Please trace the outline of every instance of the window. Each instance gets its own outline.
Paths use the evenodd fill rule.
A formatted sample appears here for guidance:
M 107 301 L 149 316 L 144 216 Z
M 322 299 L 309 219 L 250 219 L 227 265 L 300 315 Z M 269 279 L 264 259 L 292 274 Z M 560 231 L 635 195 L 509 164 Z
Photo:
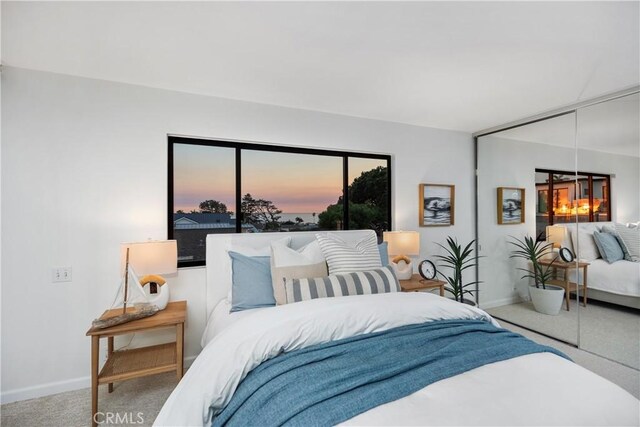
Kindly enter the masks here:
M 547 225 L 581 222 L 602 222 L 611 220 L 610 211 L 610 175 L 579 172 L 577 176 L 572 172 L 536 169 L 536 188 L 537 192 L 536 211 L 536 231 L 538 238 L 544 240 Z
M 391 218 L 391 179 L 390 156 L 276 146 L 270 145 L 169 136 L 168 211 L 169 215 L 168 236 L 177 240 L 179 267 L 204 265 L 206 250 L 206 234 L 218 233 L 304 231 L 354 229 L 374 229 L 381 237 L 382 231 L 390 230 Z

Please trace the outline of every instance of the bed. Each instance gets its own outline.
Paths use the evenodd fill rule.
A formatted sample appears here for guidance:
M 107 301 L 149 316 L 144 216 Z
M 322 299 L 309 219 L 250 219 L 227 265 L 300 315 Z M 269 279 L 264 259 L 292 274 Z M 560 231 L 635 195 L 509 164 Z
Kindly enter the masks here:
M 227 251 L 246 246 L 260 247 L 284 236 L 291 236 L 291 248 L 299 248 L 315 239 L 315 232 L 246 235 L 211 235 L 207 237 L 207 304 L 209 321 L 202 339 L 203 349 L 161 410 L 154 425 L 233 425 L 260 424 L 321 425 L 332 424 L 355 425 L 638 425 L 640 402 L 624 390 L 553 352 L 537 351 L 488 363 L 447 376 L 441 372 L 459 370 L 457 360 L 473 363 L 475 348 L 462 351 L 457 346 L 463 339 L 448 335 L 444 345 L 439 344 L 441 338 L 419 341 L 425 352 L 412 352 L 412 347 L 395 354 L 393 346 L 383 346 L 390 339 L 405 339 L 415 333 L 440 334 L 460 326 L 492 331 L 496 337 L 504 335 L 514 344 L 521 339 L 503 329 L 484 311 L 431 294 L 394 292 L 318 299 L 230 313 L 231 264 Z M 266 373 L 301 357 L 311 357 L 331 351 L 341 352 L 345 345 L 365 345 L 374 339 L 384 349 L 373 353 L 366 347 L 371 358 L 336 359 L 348 364 L 349 377 L 327 369 L 314 377 L 306 372 L 324 359 L 298 366 L 304 374 L 295 381 L 285 382 L 296 370 L 284 369 L 247 395 L 252 398 L 267 390 L 256 419 L 225 417 L 251 383 Z M 325 418 L 324 409 L 310 418 L 299 417 L 294 406 L 307 398 L 304 387 L 316 388 L 312 395 L 340 390 L 357 375 L 376 375 L 396 368 L 406 367 L 405 379 L 383 392 L 392 394 L 422 375 L 435 376 L 436 380 L 405 395 L 386 401 L 379 388 L 369 396 L 357 395 L 358 387 L 318 402 L 347 397 L 339 406 L 325 412 L 341 416 Z M 411 364 L 432 348 L 443 348 L 429 370 Z M 355 241 L 370 232 L 366 231 L 339 232 L 344 241 Z M 351 409 L 367 399 L 378 399 L 379 403 L 364 411 Z M 391 380 L 390 376 L 373 383 L 377 388 Z M 295 390 L 294 399 L 283 395 L 287 390 Z M 492 347 L 479 352 L 491 353 Z

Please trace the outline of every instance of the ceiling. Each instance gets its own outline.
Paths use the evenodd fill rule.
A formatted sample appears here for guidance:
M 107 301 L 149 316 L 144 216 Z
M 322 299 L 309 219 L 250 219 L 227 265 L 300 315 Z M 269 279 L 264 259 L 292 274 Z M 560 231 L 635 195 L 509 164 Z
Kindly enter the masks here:
M 187 2 L 2 2 L 2 63 L 6 65 L 234 99 L 426 126 L 472 132 L 638 84 L 640 72 L 639 2 Z
M 640 94 L 630 95 L 582 108 L 575 113 L 568 114 L 493 134 L 496 137 L 521 141 L 525 141 L 573 148 L 576 144 L 580 149 L 584 149 L 636 157 L 640 157 Z

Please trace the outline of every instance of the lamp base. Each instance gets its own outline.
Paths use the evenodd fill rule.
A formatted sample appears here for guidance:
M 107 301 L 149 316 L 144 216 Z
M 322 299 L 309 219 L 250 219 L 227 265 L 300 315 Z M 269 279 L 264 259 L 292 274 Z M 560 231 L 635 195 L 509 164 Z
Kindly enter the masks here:
M 398 280 L 409 280 L 413 275 L 413 262 L 409 261 L 408 263 L 405 259 L 402 259 L 397 262 L 392 262 L 391 265 L 395 272 Z
M 146 284 L 142 287 L 145 294 L 146 300 L 150 305 L 155 305 L 160 310 L 165 309 L 169 301 L 170 294 L 168 282 L 161 286 L 157 286 L 157 293 L 151 293 L 151 283 Z

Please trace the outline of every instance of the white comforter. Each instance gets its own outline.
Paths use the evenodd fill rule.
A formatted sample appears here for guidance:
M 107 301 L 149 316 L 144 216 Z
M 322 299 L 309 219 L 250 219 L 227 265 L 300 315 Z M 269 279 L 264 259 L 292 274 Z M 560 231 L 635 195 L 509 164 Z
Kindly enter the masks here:
M 208 343 L 169 398 L 155 421 L 155 425 L 194 426 L 210 423 L 212 413 L 209 408 L 219 411 L 229 402 L 237 386 L 247 373 L 264 361 L 277 355 L 282 349 L 289 351 L 332 340 L 433 320 L 460 318 L 493 320 L 484 311 L 426 293 L 393 293 L 350 297 L 320 299 L 260 310 L 231 324 Z M 560 425 L 639 425 L 639 402 L 619 387 L 572 363 L 552 354 L 541 353 L 490 364 L 433 384 L 405 398 L 379 406 L 347 421 L 351 425 Z
M 603 259 L 597 259 L 590 262 L 588 269 L 587 285 L 588 289 L 594 289 L 621 295 L 640 297 L 640 263 L 622 260 L 609 264 Z

